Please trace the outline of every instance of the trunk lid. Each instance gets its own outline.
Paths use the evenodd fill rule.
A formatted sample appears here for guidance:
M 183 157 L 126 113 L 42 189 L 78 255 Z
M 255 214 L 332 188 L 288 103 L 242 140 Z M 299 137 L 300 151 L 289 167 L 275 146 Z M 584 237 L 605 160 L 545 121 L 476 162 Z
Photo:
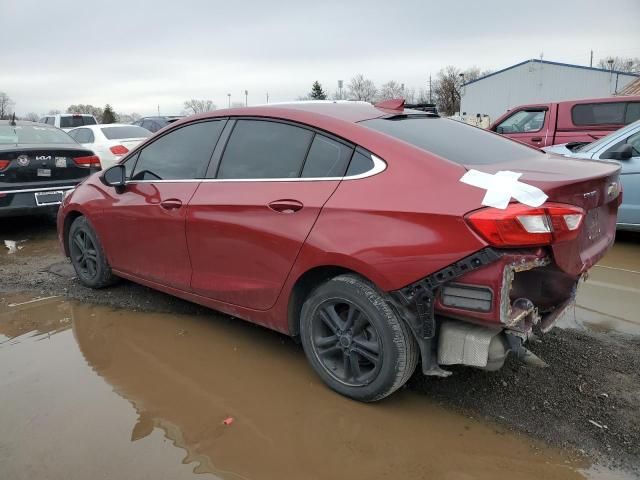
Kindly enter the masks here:
M 551 244 L 551 248 L 558 267 L 569 274 L 578 276 L 602 258 L 615 239 L 617 211 L 621 201 L 619 176 L 620 168 L 618 163 L 548 156 L 536 156 L 530 160 L 519 160 L 483 165 L 470 165 L 466 167 L 493 174 L 505 170 L 522 173 L 519 181 L 538 187 L 549 197 L 548 201 L 580 206 L 586 214 L 580 227 L 580 232 L 575 240 Z
M 8 165 L 0 171 L 0 191 L 7 191 L 44 186 L 73 185 L 97 170 L 94 166 L 80 166 L 75 163 L 74 158 L 93 156 L 92 150 L 78 146 L 54 144 L 50 145 L 26 145 L 22 144 L 18 146 L 1 146 L 0 151 L 0 160 L 10 161 Z

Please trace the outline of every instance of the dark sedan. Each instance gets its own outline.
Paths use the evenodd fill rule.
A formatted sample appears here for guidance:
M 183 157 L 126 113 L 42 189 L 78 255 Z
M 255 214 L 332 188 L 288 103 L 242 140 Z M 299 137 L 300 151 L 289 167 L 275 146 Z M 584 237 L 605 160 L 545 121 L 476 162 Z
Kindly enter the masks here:
M 55 212 L 61 202 L 65 192 L 72 189 L 81 181 L 100 168 L 99 158 L 93 152 L 78 144 L 64 131 L 47 125 L 24 121 L 6 121 L 0 121 L 0 217 Z
M 153 116 L 151 117 L 144 117 L 132 123 L 132 124 L 140 126 L 154 133 L 158 131 L 171 123 L 172 123 L 184 117 L 180 116 Z

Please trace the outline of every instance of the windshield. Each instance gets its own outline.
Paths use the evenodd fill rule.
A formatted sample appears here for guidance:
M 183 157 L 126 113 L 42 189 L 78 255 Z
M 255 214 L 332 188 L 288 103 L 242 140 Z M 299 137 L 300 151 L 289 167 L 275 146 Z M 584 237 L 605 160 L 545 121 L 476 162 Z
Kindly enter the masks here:
M 451 161 L 464 165 L 485 164 L 498 163 L 533 157 L 542 153 L 537 150 L 488 131 L 453 120 L 440 118 L 402 116 L 389 118 L 379 118 L 360 122 L 360 124 L 399 139 Z
M 128 126 L 123 126 L 105 127 L 101 128 L 102 132 L 107 139 L 112 140 L 117 139 L 140 138 L 145 138 L 150 136 L 151 132 L 144 128 L 133 125 Z
M 4 125 L 0 125 L 0 144 L 75 144 L 76 142 L 66 133 L 56 128 L 44 126 L 16 125 L 18 126 Z
M 594 150 L 596 150 L 600 147 L 610 142 L 613 136 L 620 137 L 626 137 L 627 135 L 632 133 L 640 127 L 640 120 L 639 120 L 621 129 L 616 131 L 593 142 L 587 144 L 577 149 L 576 152 L 584 152 Z

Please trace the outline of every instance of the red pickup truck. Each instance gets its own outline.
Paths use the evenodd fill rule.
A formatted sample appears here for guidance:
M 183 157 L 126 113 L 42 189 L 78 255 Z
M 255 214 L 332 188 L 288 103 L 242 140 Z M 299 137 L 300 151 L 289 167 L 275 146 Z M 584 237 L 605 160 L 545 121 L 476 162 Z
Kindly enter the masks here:
M 490 130 L 526 144 L 539 148 L 547 146 L 572 142 L 591 142 L 635 121 L 640 119 L 640 96 L 622 96 L 616 97 L 567 101 L 552 103 L 543 103 L 520 106 L 508 111 L 490 126 Z

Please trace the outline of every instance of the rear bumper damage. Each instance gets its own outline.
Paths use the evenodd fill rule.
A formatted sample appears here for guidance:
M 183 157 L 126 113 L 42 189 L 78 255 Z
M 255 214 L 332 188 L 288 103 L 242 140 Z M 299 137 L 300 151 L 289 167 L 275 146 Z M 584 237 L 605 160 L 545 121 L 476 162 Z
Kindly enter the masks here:
M 549 252 L 542 248 L 523 250 L 499 250 L 487 248 L 402 289 L 389 293 L 390 302 L 410 327 L 421 348 L 423 373 L 427 375 L 446 376 L 450 374 L 440 366 L 460 364 L 491 370 L 499 369 L 510 351 L 527 362 L 539 365 L 543 363 L 523 346 L 530 337 L 536 325 L 544 333 L 550 330 L 559 318 L 574 302 L 577 284 L 580 278 L 571 276 L 556 267 Z

